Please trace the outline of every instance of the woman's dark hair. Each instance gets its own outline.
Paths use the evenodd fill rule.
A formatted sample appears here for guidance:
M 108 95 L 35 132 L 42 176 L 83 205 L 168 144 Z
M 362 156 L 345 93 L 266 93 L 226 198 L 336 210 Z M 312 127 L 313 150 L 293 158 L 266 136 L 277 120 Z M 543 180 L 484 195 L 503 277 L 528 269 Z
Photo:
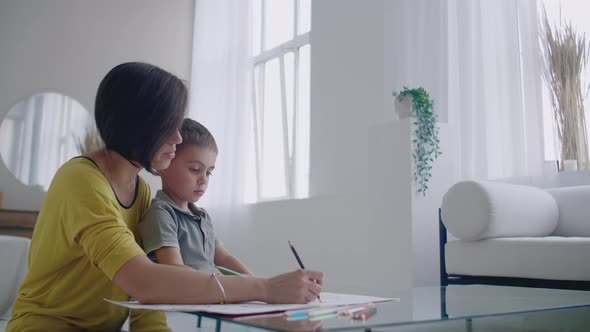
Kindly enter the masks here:
M 109 71 L 100 84 L 97 93 L 95 104 L 95 119 L 97 127 L 107 149 L 115 151 L 128 160 L 138 162 L 148 171 L 154 173 L 151 164 L 157 151 L 176 130 L 178 130 L 184 117 L 188 96 L 187 88 L 179 78 L 160 68 L 146 63 L 132 62 L 118 65 Z

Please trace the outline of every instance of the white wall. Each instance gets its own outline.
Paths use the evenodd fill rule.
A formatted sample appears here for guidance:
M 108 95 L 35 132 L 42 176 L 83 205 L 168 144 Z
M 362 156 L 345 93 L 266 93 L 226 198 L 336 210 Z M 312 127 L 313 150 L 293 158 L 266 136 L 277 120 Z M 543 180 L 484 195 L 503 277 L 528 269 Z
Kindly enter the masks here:
M 384 25 L 383 0 L 320 0 L 312 2 L 311 65 L 311 121 L 310 192 L 311 196 L 339 193 L 367 192 L 368 167 L 368 135 L 367 126 L 381 120 L 383 110 L 384 76 Z
M 88 111 L 93 112 L 95 94 L 99 83 L 108 70 L 117 64 L 128 61 L 142 61 L 155 64 L 187 80 L 190 76 L 194 0 L 159 1 L 155 0 L 128 0 L 124 1 L 110 0 L 93 1 L 61 0 L 44 1 L 32 0 L 1 0 L 0 5 L 0 119 L 23 97 L 42 92 L 50 91 L 63 93 L 77 99 Z M 9 173 L 4 164 L 0 162 L 0 191 L 4 192 L 4 207 L 14 209 L 39 209 L 45 193 L 26 188 Z

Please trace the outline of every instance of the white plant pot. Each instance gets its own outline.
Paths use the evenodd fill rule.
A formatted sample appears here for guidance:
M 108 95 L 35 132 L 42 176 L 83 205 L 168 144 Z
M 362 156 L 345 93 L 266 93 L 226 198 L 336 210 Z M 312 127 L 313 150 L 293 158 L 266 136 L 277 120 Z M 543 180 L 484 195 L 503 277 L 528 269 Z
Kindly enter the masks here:
M 398 97 L 396 96 L 395 95 L 393 104 L 394 114 L 396 114 L 398 120 L 405 119 L 405 118 L 414 117 L 414 113 L 412 111 L 412 105 L 411 98 L 407 97 L 402 100 L 404 101 L 400 101 Z

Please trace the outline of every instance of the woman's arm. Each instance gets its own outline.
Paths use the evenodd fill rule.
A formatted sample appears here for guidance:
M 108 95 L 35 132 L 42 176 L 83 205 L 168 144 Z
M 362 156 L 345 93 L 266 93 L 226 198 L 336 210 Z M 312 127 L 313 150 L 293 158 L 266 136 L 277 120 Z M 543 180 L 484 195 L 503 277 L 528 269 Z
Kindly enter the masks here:
M 127 262 L 117 271 L 113 279 L 114 283 L 121 288 L 128 294 L 143 303 L 202 304 L 219 303 L 223 301 L 223 293 L 211 274 L 181 267 L 153 263 L 144 255 L 138 255 Z M 270 278 L 264 278 L 248 276 L 216 276 L 223 286 L 228 302 L 263 301 L 269 303 L 305 303 L 315 300 L 320 293 L 323 280 L 323 274 L 317 271 L 309 270 L 298 270 Z
M 253 275 L 253 273 L 247 268 L 245 264 L 241 262 L 238 258 L 232 255 L 223 245 L 218 245 L 215 250 L 215 254 L 214 263 L 218 266 L 222 266 L 243 274 L 248 275 Z

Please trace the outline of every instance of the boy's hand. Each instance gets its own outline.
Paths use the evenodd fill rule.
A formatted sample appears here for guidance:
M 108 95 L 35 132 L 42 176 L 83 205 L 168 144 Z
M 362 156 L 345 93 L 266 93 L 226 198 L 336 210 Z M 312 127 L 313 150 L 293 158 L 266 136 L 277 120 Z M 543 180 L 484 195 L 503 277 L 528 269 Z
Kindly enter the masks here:
M 302 269 L 279 275 L 265 280 L 264 287 L 264 296 L 265 302 L 270 303 L 301 304 L 308 303 L 317 299 L 321 291 L 323 283 L 323 273 L 318 271 Z

